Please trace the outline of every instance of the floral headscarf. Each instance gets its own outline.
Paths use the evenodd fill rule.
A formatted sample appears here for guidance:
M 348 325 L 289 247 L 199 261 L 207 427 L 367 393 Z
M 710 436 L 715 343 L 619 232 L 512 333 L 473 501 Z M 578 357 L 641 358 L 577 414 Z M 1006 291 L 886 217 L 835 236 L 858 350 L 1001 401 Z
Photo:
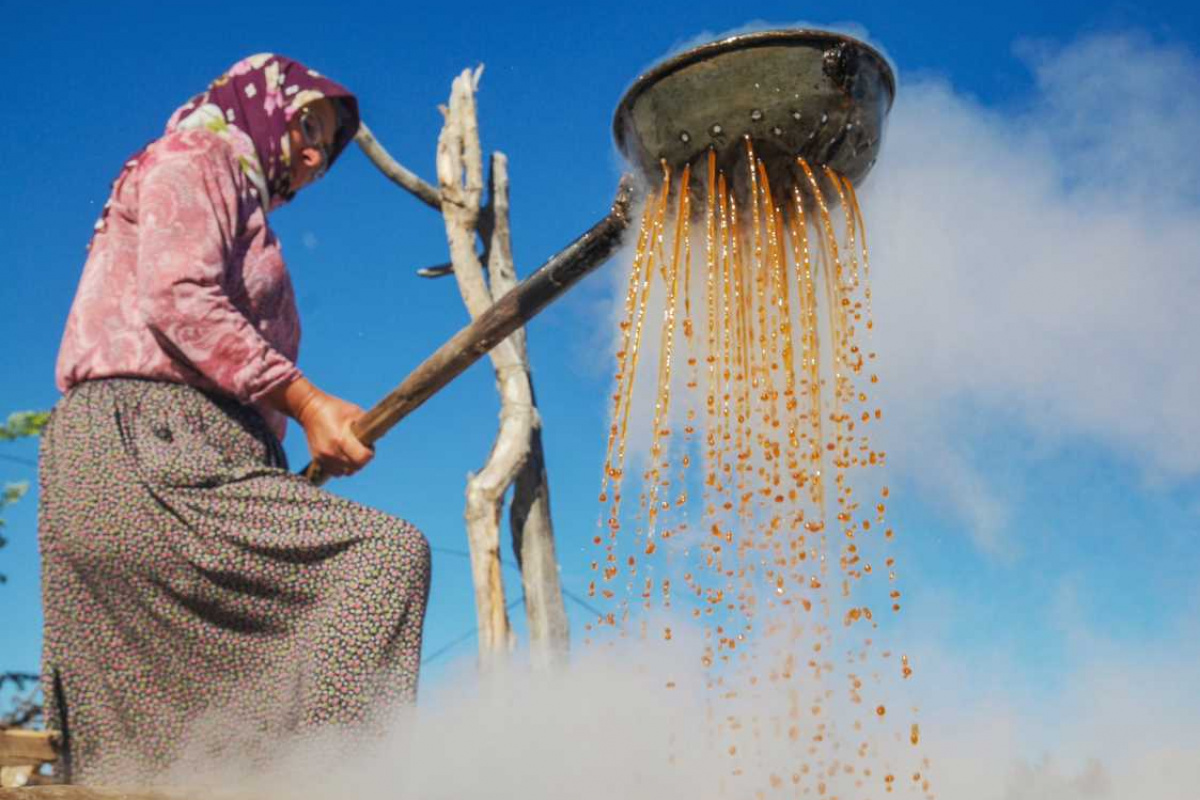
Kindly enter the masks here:
M 172 114 L 164 133 L 205 127 L 229 141 L 238 156 L 241 168 L 257 189 L 266 209 L 273 210 L 291 200 L 295 194 L 290 185 L 290 140 L 287 134 L 288 123 L 304 105 L 322 98 L 334 99 L 338 117 L 338 129 L 328 154 L 330 167 L 358 131 L 359 119 L 356 98 L 344 87 L 297 62 L 282 56 L 267 53 L 251 56 L 240 61 L 211 83 L 207 91 L 194 97 Z M 137 166 L 145 147 L 128 159 L 111 186 L 115 188 L 129 171 Z M 113 199 L 109 196 L 94 227 L 94 232 L 104 231 Z
M 165 133 L 204 127 L 227 139 L 238 155 L 243 170 L 258 188 L 270 210 L 287 202 L 295 195 L 290 183 L 290 142 L 287 132 L 289 122 L 304 105 L 322 98 L 334 99 L 338 114 L 338 130 L 329 154 L 330 166 L 356 133 L 359 125 L 357 100 L 346 88 L 298 62 L 276 54 L 264 53 L 244 58 L 211 83 L 207 91 L 194 97 L 173 114 L 167 124 Z

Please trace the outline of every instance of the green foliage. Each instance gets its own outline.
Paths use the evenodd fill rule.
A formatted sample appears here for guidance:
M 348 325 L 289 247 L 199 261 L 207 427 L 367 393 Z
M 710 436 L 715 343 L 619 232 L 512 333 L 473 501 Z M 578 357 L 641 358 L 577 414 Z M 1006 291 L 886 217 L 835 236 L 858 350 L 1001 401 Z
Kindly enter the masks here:
M 24 411 L 11 413 L 6 424 L 0 424 L 0 441 L 10 441 L 21 438 L 38 435 L 44 428 L 50 417 L 50 412 L 42 411 Z
M 0 496 L 0 512 L 7 506 L 17 502 L 28 490 L 29 486 L 28 482 L 20 482 L 18 483 L 6 483 Z M 7 544 L 7 540 L 3 535 L 3 530 L 6 525 L 6 521 L 0 516 L 0 548 L 2 548 Z M 0 584 L 5 583 L 7 579 L 5 575 L 0 572 Z
M 0 425 L 0 441 L 11 441 L 22 438 L 39 435 L 49 421 L 50 413 L 42 411 L 26 411 L 11 413 L 6 423 Z M 6 483 L 0 493 L 0 513 L 6 507 L 15 503 L 28 492 L 29 486 L 27 481 Z M 2 534 L 6 524 L 5 520 L 0 515 L 0 549 L 8 543 Z M 0 573 L 0 585 L 6 582 L 6 576 Z

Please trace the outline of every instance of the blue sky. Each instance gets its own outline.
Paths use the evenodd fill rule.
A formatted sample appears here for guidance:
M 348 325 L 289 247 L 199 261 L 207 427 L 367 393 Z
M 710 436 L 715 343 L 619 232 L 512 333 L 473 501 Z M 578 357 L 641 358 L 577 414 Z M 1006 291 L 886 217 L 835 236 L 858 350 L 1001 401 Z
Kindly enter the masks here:
M 1183 3 L 890 3 L 822 4 L 680 2 L 580 4 L 255 4 L 91 3 L 21 4 L 4 1 L 8 35 L 0 65 L 10 123 L 0 127 L 6 177 L 0 204 L 4 286 L 2 412 L 52 406 L 54 357 L 93 223 L 121 160 L 158 134 L 170 111 L 240 57 L 269 49 L 300 59 L 357 91 L 365 120 L 397 159 L 429 179 L 448 84 L 461 68 L 486 64 L 479 100 L 484 147 L 509 154 L 517 270 L 525 275 L 604 213 L 622 167 L 610 141 L 611 113 L 625 87 L 647 66 L 682 41 L 760 21 L 859 25 L 884 48 L 900 70 L 900 94 L 879 167 L 863 193 L 875 270 L 881 364 L 891 385 L 892 515 L 900 536 L 910 610 L 899 632 L 962 677 L 960 689 L 1050 702 L 1106 660 L 1116 672 L 1154 676 L 1194 665 L 1200 535 L 1200 433 L 1191 417 L 1198 377 L 1194 307 L 1200 299 L 1194 135 L 1200 133 L 1200 26 Z M 273 217 L 296 285 L 304 328 L 300 365 L 320 386 L 366 406 L 382 395 L 467 319 L 452 282 L 419 280 L 415 269 L 447 260 L 440 217 L 384 180 L 358 151 L 350 151 L 330 176 Z M 436 397 L 382 441 L 372 467 L 333 489 L 412 520 L 437 548 L 425 647 L 432 654 L 474 626 L 461 518 L 465 474 L 483 463 L 495 431 L 496 402 L 490 370 L 481 364 Z M 544 313 L 529 330 L 564 581 L 577 594 L 585 591 L 606 425 L 613 275 L 602 271 Z M 0 553 L 0 669 L 36 671 L 40 654 L 34 493 L 7 513 L 9 546 Z M 0 481 L 32 479 L 35 443 L 3 444 Z M 433 687 L 475 649 L 468 641 L 430 664 L 425 679 Z M 308 460 L 295 428 L 285 444 L 296 467 Z M 589 615 L 568 603 L 576 635 Z

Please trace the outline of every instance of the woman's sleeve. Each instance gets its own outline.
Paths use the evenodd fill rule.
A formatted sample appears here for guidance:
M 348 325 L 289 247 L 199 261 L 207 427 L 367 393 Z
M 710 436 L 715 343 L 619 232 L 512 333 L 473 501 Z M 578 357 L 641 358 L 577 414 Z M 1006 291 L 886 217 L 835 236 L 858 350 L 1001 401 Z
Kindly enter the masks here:
M 167 352 L 243 403 L 253 403 L 275 388 L 295 380 L 301 374 L 296 365 L 268 343 L 226 293 L 226 267 L 234 252 L 239 216 L 239 195 L 236 166 L 216 141 L 210 146 L 169 156 L 148 166 L 139 188 L 138 288 L 141 318 Z

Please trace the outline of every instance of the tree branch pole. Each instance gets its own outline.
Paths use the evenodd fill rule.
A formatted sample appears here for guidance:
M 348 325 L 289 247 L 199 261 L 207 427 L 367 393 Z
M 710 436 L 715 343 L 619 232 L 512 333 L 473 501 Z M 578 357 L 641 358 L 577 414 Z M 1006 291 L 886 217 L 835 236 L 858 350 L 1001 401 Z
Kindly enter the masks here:
M 391 155 L 378 141 L 365 122 L 360 122 L 360 127 L 355 139 L 366 156 L 382 173 L 400 187 L 434 210 L 441 211 L 441 198 L 440 191 L 394 159 Z M 493 223 L 490 207 L 483 207 L 477 224 L 480 236 L 485 242 L 489 240 Z M 436 265 L 432 270 L 440 275 L 442 268 L 452 265 Z
M 467 478 L 465 517 L 475 592 L 480 660 L 485 668 L 500 660 L 515 644 L 505 606 L 500 553 L 500 521 L 505 493 L 527 453 L 530 428 L 528 414 L 512 413 L 512 401 L 529 405 L 529 393 L 512 339 L 506 338 L 490 351 L 502 400 L 500 429 L 484 467 Z M 454 82 L 437 148 L 437 171 L 446 231 L 454 273 L 463 301 L 474 320 L 494 304 L 475 248 L 483 191 L 483 170 L 474 97 L 476 76 L 465 70 Z
M 530 372 L 526 332 L 522 326 L 508 337 L 521 368 L 521 393 L 528 392 L 528 403 L 517 393 L 509 395 L 502 390 L 505 411 L 527 416 L 528 433 L 525 456 L 513 480 L 514 490 L 510 508 L 510 523 L 514 550 L 522 577 L 532 665 L 539 669 L 565 666 L 569 647 L 569 628 L 560 581 L 541 432 L 542 425 Z M 503 153 L 496 152 L 491 158 L 490 187 L 493 227 L 488 249 L 488 271 L 492 296 L 500 297 L 514 289 L 517 284 L 511 245 L 507 159 Z
M 427 183 L 414 173 L 396 161 L 377 140 L 365 122 L 360 121 L 359 129 L 355 138 L 358 144 L 365 154 L 385 176 L 392 180 L 395 184 L 409 192 L 434 210 L 441 211 L 441 198 L 438 189 Z
M 510 234 L 507 159 L 502 153 L 492 154 L 488 205 L 483 205 L 482 157 L 474 99 L 481 70 L 465 71 L 454 82 L 437 151 L 439 187 L 435 188 L 395 161 L 364 123 L 356 138 L 367 157 L 393 182 L 443 214 L 452 262 L 432 271 L 442 275 L 452 271 L 473 322 L 429 359 L 354 428 L 360 439 L 370 445 L 400 419 L 499 341 L 490 352 L 501 402 L 500 428 L 485 467 L 468 477 L 466 517 L 476 598 L 481 659 L 486 666 L 513 648 L 513 638 L 507 617 L 499 560 L 499 527 L 506 490 L 515 484 L 510 514 L 514 550 L 521 569 L 533 665 L 539 669 L 566 664 L 569 631 L 555 553 L 547 474 L 523 324 L 554 298 L 610 255 L 628 223 L 629 183 L 624 181 L 609 216 L 557 256 L 523 284 L 517 285 Z M 436 384 L 417 398 L 409 385 L 419 375 Z M 487 277 L 475 248 L 476 236 L 484 243 Z M 479 339 L 464 334 L 495 328 L 494 335 Z M 324 481 L 312 464 L 304 472 L 317 483 Z M 470 349 L 451 351 L 453 344 L 471 345 Z

